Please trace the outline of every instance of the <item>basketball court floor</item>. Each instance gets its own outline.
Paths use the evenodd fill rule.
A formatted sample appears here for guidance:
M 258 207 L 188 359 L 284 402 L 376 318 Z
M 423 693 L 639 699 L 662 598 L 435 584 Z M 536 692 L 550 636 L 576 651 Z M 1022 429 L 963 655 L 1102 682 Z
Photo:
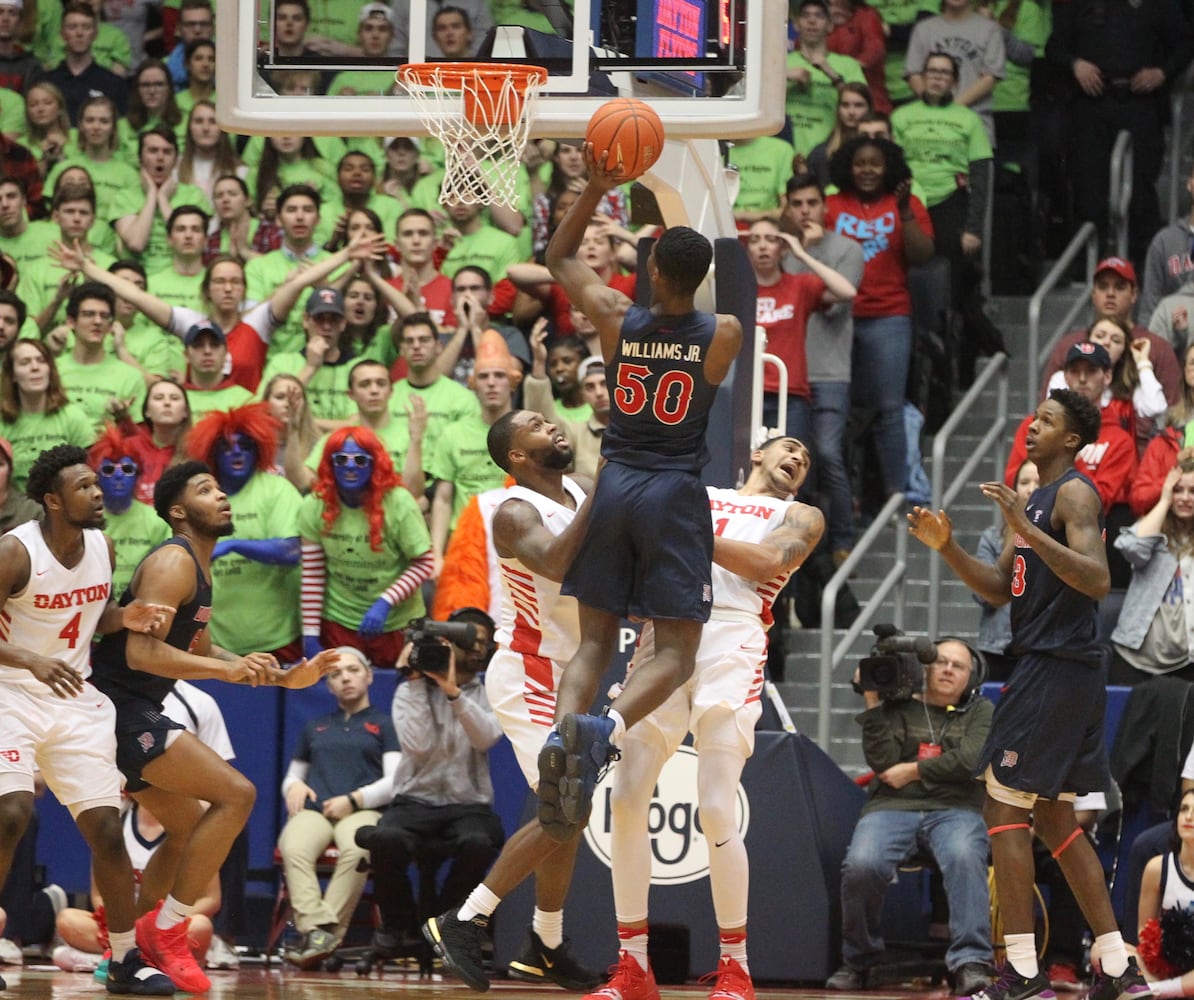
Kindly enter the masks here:
M 480 996 L 452 978 L 445 979 L 437 973 L 430 979 L 420 979 L 417 974 L 389 968 L 381 976 L 357 977 L 349 967 L 337 974 L 318 972 L 298 973 L 275 964 L 242 967 L 239 971 L 209 971 L 213 986 L 209 996 L 213 1000 L 348 1000 L 389 995 L 417 1000 L 437 998 L 460 1000 Z M 69 1000 L 107 996 L 103 986 L 95 982 L 90 974 L 66 973 L 47 965 L 28 965 L 18 971 L 10 966 L 2 969 L 9 988 L 3 996 L 28 1000 Z M 854 994 L 832 993 L 823 990 L 756 987 L 757 1000 L 828 1000 L 914 1000 L 921 997 L 944 998 L 950 995 L 947 988 L 912 983 L 905 987 Z M 496 980 L 489 995 L 505 1000 L 548 1000 L 573 996 L 554 987 L 529 986 L 520 982 Z M 707 995 L 708 985 L 662 986 L 662 1000 L 696 1000 Z

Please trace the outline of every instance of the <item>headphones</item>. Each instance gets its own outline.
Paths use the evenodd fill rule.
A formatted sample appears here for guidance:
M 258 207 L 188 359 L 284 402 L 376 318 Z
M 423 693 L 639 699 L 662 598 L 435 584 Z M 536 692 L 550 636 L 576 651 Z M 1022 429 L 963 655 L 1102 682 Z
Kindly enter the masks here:
M 482 657 L 482 667 L 488 664 L 497 647 L 494 637 L 496 630 L 496 624 L 488 613 L 482 609 L 474 606 L 465 606 L 456 609 L 449 615 L 447 621 L 452 622 L 463 622 L 483 626 L 488 629 L 489 637 L 484 647 Z
M 961 644 L 968 650 L 971 660 L 970 678 L 966 689 L 958 707 L 969 703 L 981 690 L 989 675 L 989 667 L 984 654 L 968 641 L 960 637 L 951 635 L 943 635 L 934 640 L 937 645 L 944 642 L 952 642 Z

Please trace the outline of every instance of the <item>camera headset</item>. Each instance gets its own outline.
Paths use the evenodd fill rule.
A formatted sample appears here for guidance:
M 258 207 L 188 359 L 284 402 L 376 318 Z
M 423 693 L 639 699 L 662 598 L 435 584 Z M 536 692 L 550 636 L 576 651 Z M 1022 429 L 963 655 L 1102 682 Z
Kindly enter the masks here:
M 480 669 L 484 669 L 496 650 L 497 646 L 494 637 L 496 630 L 496 625 L 490 615 L 482 609 L 474 606 L 465 606 L 456 609 L 448 616 L 447 621 L 452 623 L 461 622 L 482 626 L 488 630 L 489 637 L 483 648 Z
M 989 667 L 984 654 L 971 643 L 961 637 L 950 635 L 943 635 L 934 640 L 937 645 L 943 642 L 954 642 L 962 645 L 969 651 L 971 662 L 970 679 L 957 708 L 965 707 L 980 694 L 982 687 L 987 681 L 989 674 Z

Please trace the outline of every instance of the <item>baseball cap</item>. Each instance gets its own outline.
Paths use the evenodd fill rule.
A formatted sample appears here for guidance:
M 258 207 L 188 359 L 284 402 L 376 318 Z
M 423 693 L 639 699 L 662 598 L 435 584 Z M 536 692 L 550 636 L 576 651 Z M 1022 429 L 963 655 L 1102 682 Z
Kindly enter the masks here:
M 604 372 L 605 365 L 603 359 L 597 356 L 590 356 L 581 360 L 578 366 L 577 373 L 577 377 L 578 381 L 583 381 L 590 373 L 594 369 L 598 369 Z
M 346 314 L 342 295 L 337 289 L 329 287 L 321 287 L 313 290 L 306 303 L 305 311 L 307 316 L 316 316 L 326 314 L 332 314 L 342 317 Z
M 1082 340 L 1072 345 L 1067 352 L 1065 359 L 1065 368 L 1078 359 L 1086 360 L 1102 368 L 1110 370 L 1113 366 L 1109 353 L 1102 345 L 1089 341 Z
M 208 321 L 195 323 L 187 330 L 183 338 L 184 346 L 191 347 L 200 335 L 207 334 L 214 336 L 221 344 L 227 344 L 227 337 L 219 327 Z
M 1116 256 L 1106 258 L 1099 262 L 1095 269 L 1095 276 L 1105 271 L 1111 271 L 1134 286 L 1138 285 L 1136 272 L 1131 262 Z
M 828 17 L 830 10 L 828 0 L 800 0 L 797 9 L 798 13 L 808 6 L 816 6 L 823 10 Z
M 379 2 L 371 2 L 364 5 L 359 12 L 358 23 L 362 24 L 370 17 L 376 15 L 380 15 L 385 17 L 392 27 L 396 27 L 392 10 L 387 4 Z

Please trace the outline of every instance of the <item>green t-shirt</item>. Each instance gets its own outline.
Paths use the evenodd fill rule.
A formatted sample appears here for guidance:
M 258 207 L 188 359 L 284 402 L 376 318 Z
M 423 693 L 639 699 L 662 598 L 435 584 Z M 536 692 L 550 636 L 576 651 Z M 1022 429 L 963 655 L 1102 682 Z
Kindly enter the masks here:
M 147 387 L 143 377 L 135 368 L 116 358 L 107 355 L 99 364 L 79 364 L 71 353 L 65 353 L 57 359 L 57 366 L 63 387 L 72 403 L 78 404 L 87 414 L 94 426 L 96 436 L 102 432 L 105 421 L 111 419 L 107 407 L 110 399 L 132 400 L 128 407 L 131 413 L 139 415 L 147 393 Z
M 309 0 L 310 16 L 308 34 L 322 36 L 354 46 L 358 44 L 359 13 L 365 0 Z
M 45 259 L 48 245 L 60 239 L 60 231 L 57 225 L 48 221 L 35 221 L 29 223 L 24 232 L 18 236 L 8 237 L 0 236 L 0 250 L 12 257 L 18 267 L 19 274 L 23 278 L 25 269 L 28 265 Z
M 358 630 L 362 618 L 376 600 L 409 566 L 414 559 L 430 552 L 430 538 L 424 518 L 411 494 L 404 487 L 396 487 L 385 494 L 382 503 L 382 542 L 380 552 L 371 549 L 369 519 L 362 509 L 341 505 L 339 514 L 326 534 L 323 521 L 324 502 L 313 493 L 303 499 L 299 517 L 299 534 L 303 540 L 320 544 L 325 554 L 326 576 L 322 617 L 349 629 Z M 392 609 L 386 619 L 385 631 L 395 631 L 426 612 L 420 587 L 412 595 Z
M 968 174 L 972 161 L 992 158 L 993 153 L 982 122 L 971 108 L 953 103 L 938 107 L 929 106 L 919 100 L 896 109 L 892 116 L 893 141 L 903 147 L 909 168 L 926 193 L 925 204 L 930 207 L 937 205 L 957 191 L 957 175 Z
M 159 210 L 155 212 L 149 237 L 143 252 L 133 255 L 142 263 L 148 275 L 170 267 L 172 262 L 172 252 L 167 241 L 166 222 Z M 180 183 L 170 199 L 171 211 L 185 205 L 199 207 L 211 217 L 213 209 L 207 196 L 200 188 L 190 184 Z M 139 214 L 145 202 L 145 195 L 138 184 L 128 195 L 116 212 L 116 219 Z
M 4 87 L 0 92 L 0 131 L 7 135 L 20 134 L 24 132 L 26 127 L 26 113 L 24 97 L 18 92 Z
M 395 240 L 397 231 L 397 220 L 404 210 L 398 200 L 388 195 L 375 193 L 370 198 L 367 207 L 378 215 L 382 225 L 382 232 L 388 240 Z M 336 198 L 330 201 L 321 208 L 321 220 L 325 218 L 331 220 L 332 224 L 347 211 L 338 191 Z
M 251 259 L 245 266 L 246 292 L 246 303 L 250 306 L 269 299 L 294 269 L 299 266 L 299 260 L 284 248 Z M 311 292 L 309 287 L 303 290 L 284 323 L 275 330 L 271 339 L 268 353 L 271 358 L 278 354 L 303 351 L 306 340 L 302 322 L 306 302 Z M 321 249 L 317 249 L 303 260 L 310 261 L 324 260 L 329 254 Z
M 796 50 L 787 55 L 786 69 L 801 68 L 809 71 L 810 81 L 807 87 L 801 89 L 792 84 L 787 87 L 786 110 L 792 124 L 794 151 L 807 156 L 813 148 L 828 138 L 834 127 L 839 93 L 825 72 L 812 66 L 800 51 Z M 860 63 L 851 57 L 830 52 L 825 59 L 833 72 L 848 82 L 866 83 Z
M 112 576 L 112 595 L 118 599 L 123 595 L 131 581 L 137 566 L 151 549 L 171 536 L 170 528 L 157 514 L 153 507 L 147 504 L 134 501 L 128 510 L 119 514 L 107 511 L 104 531 L 111 540 L 115 550 L 115 565 Z
M 92 49 L 93 60 L 102 68 L 112 71 L 114 66 L 122 67 L 127 74 L 136 69 L 128 36 L 118 26 L 101 20 L 97 26 L 97 34 Z M 65 59 L 65 47 L 61 34 L 57 32 L 54 36 L 48 64 L 55 67 Z M 44 58 L 45 54 L 38 52 Z
M 62 279 L 68 272 L 61 266 L 46 256 L 39 260 L 32 261 L 20 268 L 18 293 L 25 302 L 29 316 L 34 319 L 52 302 Z M 99 267 L 106 269 L 114 262 L 114 257 L 94 247 L 91 255 Z M 65 322 L 66 297 L 54 315 L 54 323 Z
M 253 401 L 253 394 L 243 386 L 236 384 L 231 384 L 219 388 L 207 390 L 188 388 L 186 392 L 193 424 L 198 422 L 204 415 L 215 410 L 225 410 L 237 407 Z
M 42 451 L 64 443 L 86 448 L 95 442 L 96 436 L 92 422 L 82 408 L 75 404 L 69 403 L 52 414 L 21 413 L 14 422 L 0 419 L 0 435 L 8 439 L 13 448 L 12 487 L 22 491 L 26 488 L 29 469 Z
M 409 445 L 409 435 L 407 427 L 392 419 L 382 429 L 370 428 L 386 448 L 392 460 L 395 471 L 401 475 Z M 318 439 L 304 463 L 310 471 L 317 472 L 329 434 L 325 434 Z M 354 426 L 360 426 L 359 418 L 353 421 Z
M 185 308 L 200 312 L 204 312 L 204 303 L 202 298 L 201 287 L 204 275 L 202 271 L 194 275 L 181 275 L 171 266 L 149 274 L 147 278 L 147 288 L 148 292 L 175 308 Z
M 324 363 L 315 371 L 306 387 L 306 394 L 312 416 L 318 420 L 348 420 L 357 414 L 355 403 L 347 395 L 349 373 L 356 359 L 345 359 L 338 363 Z M 306 365 L 304 354 L 295 352 L 273 353 L 267 362 L 261 378 L 261 391 L 278 374 L 298 375 Z
M 1051 3 L 1040 4 L 1032 0 L 1022 0 L 1018 5 L 1017 13 L 1011 32 L 1013 36 L 1034 46 L 1036 57 L 1041 58 L 1052 30 Z M 997 112 L 1007 111 L 1020 112 L 1029 111 L 1030 82 L 1030 67 L 1017 65 L 1008 59 L 1005 64 L 1005 77 L 996 81 L 992 99 L 992 111 Z M 1009 4 L 1011 0 L 1000 0 L 994 7 L 991 16 L 997 21 Z
M 409 415 L 407 409 L 412 394 L 418 394 L 424 402 L 427 413 L 427 422 L 422 446 L 423 464 L 427 469 L 427 461 L 433 454 L 439 437 L 447 425 L 474 415 L 479 417 L 480 407 L 476 395 L 446 376 L 441 376 L 428 386 L 415 389 L 405 378 L 394 384 L 389 406 L 390 412 L 409 440 Z
M 249 559 L 237 553 L 229 553 L 212 562 L 212 595 L 211 641 L 224 648 L 242 655 L 255 650 L 272 651 L 293 642 L 301 633 L 300 598 L 301 566 L 271 565 Z M 234 539 L 257 540 L 298 537 L 299 513 L 303 497 L 285 477 L 269 472 L 256 472 L 237 493 L 229 495 L 235 526 Z
M 186 368 L 185 354 L 182 342 L 179 338 L 164 331 L 159 327 L 139 317 L 130 328 L 126 329 L 125 342 L 126 348 L 142 366 L 155 375 L 163 376 L 173 372 L 185 372 Z
M 452 483 L 454 487 L 451 527 L 454 529 L 459 514 L 469 499 L 484 491 L 504 486 L 506 473 L 493 462 L 487 446 L 488 426 L 478 414 L 455 421 L 448 425 L 439 436 L 434 449 L 424 463 L 428 473 L 436 479 Z
M 505 277 L 509 265 L 523 261 L 525 257 L 520 253 L 517 239 L 503 231 L 491 226 L 484 225 L 474 233 L 459 238 L 443 260 L 440 271 L 450 279 L 464 266 L 479 266 L 488 272 L 494 284 Z
M 338 73 L 333 77 L 326 92 L 328 96 L 346 95 L 367 96 L 386 96 L 392 94 L 395 84 L 394 73 L 387 71 L 365 70 L 346 70 Z
M 729 150 L 729 162 L 738 170 L 739 190 L 734 203 L 734 209 L 751 212 L 772 211 L 778 213 L 786 192 L 787 181 L 793 176 L 792 163 L 795 151 L 790 143 L 773 136 L 762 136 L 748 140 L 736 140 Z
M 187 122 L 197 100 L 192 94 L 189 89 L 185 88 L 175 93 L 175 100 L 177 105 L 183 114 L 183 121 Z M 213 91 L 211 95 L 206 99 L 214 103 L 216 100 L 216 93 Z

